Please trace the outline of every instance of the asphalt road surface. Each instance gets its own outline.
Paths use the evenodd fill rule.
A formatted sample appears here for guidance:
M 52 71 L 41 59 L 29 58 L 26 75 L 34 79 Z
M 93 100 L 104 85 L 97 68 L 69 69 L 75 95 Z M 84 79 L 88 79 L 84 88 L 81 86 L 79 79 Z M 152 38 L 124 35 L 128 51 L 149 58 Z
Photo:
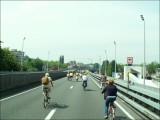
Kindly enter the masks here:
M 76 119 L 94 119 L 99 120 L 104 119 L 104 100 L 99 84 L 96 80 L 90 78 L 90 76 L 89 75 L 88 85 L 85 91 L 83 89 L 82 85 L 82 81 L 79 77 L 78 83 L 73 77 L 73 81 L 69 81 L 65 78 L 59 79 L 55 81 L 54 82 L 54 86 L 52 89 L 51 98 L 49 106 L 45 109 L 43 106 L 43 97 L 42 90 L 41 86 L 36 87 L 27 91 L 0 100 L 1 104 L 1 120 L 6 119 L 17 119 L 38 119 L 42 120 L 59 119 L 69 119 L 67 120 Z M 116 120 L 141 119 L 145 117 L 143 116 L 132 107 L 119 98 L 118 97 L 115 103 L 116 107 Z

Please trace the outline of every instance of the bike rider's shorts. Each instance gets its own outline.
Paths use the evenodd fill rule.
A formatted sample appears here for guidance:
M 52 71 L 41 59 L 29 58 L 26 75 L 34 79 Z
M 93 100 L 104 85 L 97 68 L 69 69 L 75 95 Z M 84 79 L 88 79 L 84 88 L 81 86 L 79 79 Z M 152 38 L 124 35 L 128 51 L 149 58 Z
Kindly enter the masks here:
M 42 90 L 44 95 L 44 88 L 48 88 L 48 91 L 51 92 L 51 86 L 49 85 L 42 85 Z

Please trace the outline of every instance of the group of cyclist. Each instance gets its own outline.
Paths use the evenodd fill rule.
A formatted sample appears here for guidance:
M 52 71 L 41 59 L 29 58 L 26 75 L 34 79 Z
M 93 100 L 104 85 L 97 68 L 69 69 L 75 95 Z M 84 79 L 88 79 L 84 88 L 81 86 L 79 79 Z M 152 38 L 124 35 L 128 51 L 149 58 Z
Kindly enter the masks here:
M 116 99 L 118 89 L 117 88 L 114 84 L 114 80 L 113 79 L 109 79 L 108 82 L 108 84 L 105 83 L 107 83 L 107 79 L 105 75 L 103 74 L 102 74 L 100 79 L 99 81 L 101 84 L 101 90 L 102 88 L 101 94 L 104 94 L 105 106 L 105 110 L 104 108 L 105 114 L 104 120 L 105 119 L 109 118 L 108 117 L 108 109 L 109 105 L 112 106 L 113 106 L 114 102 Z M 46 85 L 43 85 L 42 83 L 42 92 L 44 89 L 44 87 L 48 87 L 49 91 L 49 97 L 50 99 L 51 90 L 51 86 L 54 87 L 52 79 L 49 75 L 49 73 L 46 73 L 45 76 L 48 77 L 49 81 L 50 82 Z M 75 75 L 75 76 L 79 77 L 79 75 L 82 79 L 82 86 L 84 82 L 87 83 L 88 79 L 87 73 L 85 72 L 80 73 L 76 72 Z M 72 80 L 72 79 L 74 75 L 72 71 L 69 71 L 67 74 L 67 78 L 68 80 Z M 44 92 L 43 93 L 44 95 Z
M 88 72 L 84 71 L 86 72 L 83 71 L 81 72 L 75 71 L 76 72 L 70 71 L 68 71 L 66 76 L 67 80 L 71 80 L 75 77 L 78 82 L 79 77 L 80 78 L 82 78 L 83 74 Z

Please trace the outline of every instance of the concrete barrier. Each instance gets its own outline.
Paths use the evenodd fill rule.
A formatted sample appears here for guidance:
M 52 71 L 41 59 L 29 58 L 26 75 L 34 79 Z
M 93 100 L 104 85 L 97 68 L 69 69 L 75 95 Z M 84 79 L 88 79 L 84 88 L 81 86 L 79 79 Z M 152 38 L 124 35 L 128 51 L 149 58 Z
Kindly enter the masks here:
M 13 72 L 9 73 L 1 73 L 0 76 L 0 93 L 4 92 L 5 91 L 19 87 L 35 84 L 41 84 L 41 79 L 45 74 L 45 72 L 18 72 L 14 73 Z M 66 73 L 68 72 L 62 71 L 51 71 L 53 72 L 49 72 L 50 76 L 52 79 L 53 80 L 66 76 Z

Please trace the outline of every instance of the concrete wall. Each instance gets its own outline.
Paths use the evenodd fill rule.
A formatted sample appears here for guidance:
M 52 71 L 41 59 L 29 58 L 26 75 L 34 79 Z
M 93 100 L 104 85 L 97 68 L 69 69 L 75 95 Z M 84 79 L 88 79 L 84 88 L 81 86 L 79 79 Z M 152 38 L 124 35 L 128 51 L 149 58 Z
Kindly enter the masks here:
M 0 74 L 0 92 L 7 91 L 5 90 L 13 89 L 17 87 L 30 85 L 34 84 L 38 83 L 36 84 L 41 84 L 41 78 L 44 76 L 45 72 L 25 72 L 19 73 L 21 72 L 17 73 L 19 72 L 15 73 L 12 73 Z M 66 73 L 68 72 L 60 71 L 55 71 L 53 72 L 49 72 L 50 76 L 52 79 L 53 80 L 66 76 Z

